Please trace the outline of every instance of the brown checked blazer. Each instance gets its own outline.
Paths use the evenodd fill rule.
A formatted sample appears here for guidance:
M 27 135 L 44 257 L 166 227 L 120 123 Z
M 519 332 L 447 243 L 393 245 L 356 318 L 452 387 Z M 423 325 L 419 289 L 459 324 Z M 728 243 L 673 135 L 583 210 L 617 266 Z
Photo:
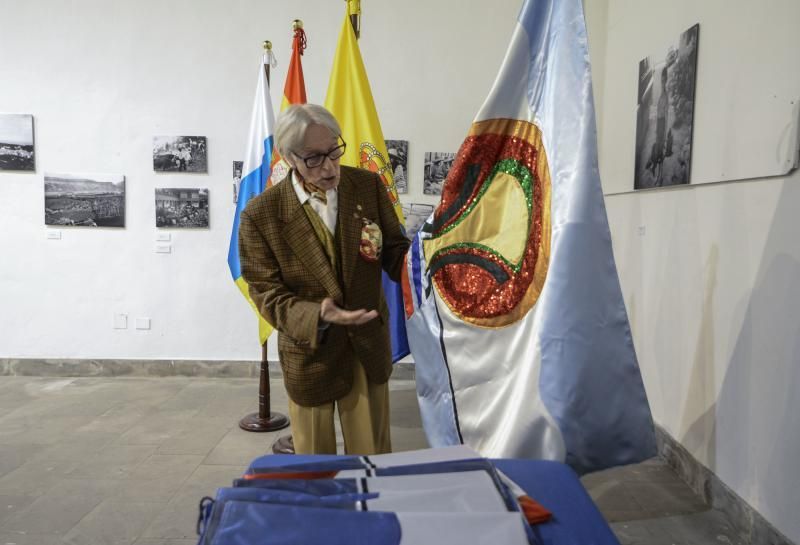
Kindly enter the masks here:
M 290 175 L 249 202 L 240 219 L 239 245 L 242 276 L 248 284 L 251 297 L 266 320 L 277 329 L 279 355 L 288 394 L 295 403 L 305 406 L 316 406 L 341 398 L 351 390 L 353 377 L 353 363 L 357 357 L 371 382 L 381 384 L 388 380 L 392 370 L 387 307 L 382 290 L 381 267 L 398 282 L 408 245 L 383 184 L 377 175 L 365 170 L 342 166 L 338 191 L 338 259 L 341 269 L 341 280 L 334 270 L 294 190 Z M 379 310 L 379 317 L 361 326 L 342 326 L 331 324 L 323 333 L 318 332 L 320 303 L 324 297 L 332 297 L 341 308 Z M 383 249 L 378 262 L 369 262 L 359 255 L 363 218 L 376 223 L 382 231 Z

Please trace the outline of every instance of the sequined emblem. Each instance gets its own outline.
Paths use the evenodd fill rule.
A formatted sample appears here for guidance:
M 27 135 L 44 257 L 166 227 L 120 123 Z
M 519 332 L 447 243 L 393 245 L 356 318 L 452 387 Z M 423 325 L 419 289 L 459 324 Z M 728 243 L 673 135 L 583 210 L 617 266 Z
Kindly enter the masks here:
M 535 305 L 545 280 L 549 259 L 550 237 L 550 178 L 540 130 L 534 125 L 523 121 L 501 119 L 475 123 L 459 151 L 443 186 L 442 199 L 436 210 L 430 236 L 423 242 L 428 264 L 428 272 L 438 293 L 452 311 L 464 321 L 484 327 L 502 327 L 518 321 Z

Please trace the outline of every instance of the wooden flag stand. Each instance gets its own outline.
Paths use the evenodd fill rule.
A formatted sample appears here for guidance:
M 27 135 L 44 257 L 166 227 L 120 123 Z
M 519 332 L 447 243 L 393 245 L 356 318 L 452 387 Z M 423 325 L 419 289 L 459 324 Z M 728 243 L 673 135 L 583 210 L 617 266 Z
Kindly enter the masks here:
M 267 348 L 267 340 L 262 346 L 262 352 L 260 366 L 259 405 L 259 409 L 258 413 L 249 414 L 239 421 L 240 428 L 246 431 L 257 432 L 267 432 L 280 430 L 289 426 L 289 420 L 285 415 L 270 411 L 270 387 Z M 266 40 L 263 45 L 267 59 L 271 53 L 272 43 Z M 268 61 L 264 66 L 267 83 L 269 83 L 270 73 L 270 66 Z

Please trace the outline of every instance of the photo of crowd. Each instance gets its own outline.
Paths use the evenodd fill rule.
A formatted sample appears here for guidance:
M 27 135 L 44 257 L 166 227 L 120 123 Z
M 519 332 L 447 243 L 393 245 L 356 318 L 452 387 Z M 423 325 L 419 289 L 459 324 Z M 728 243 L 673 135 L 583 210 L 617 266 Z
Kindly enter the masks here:
M 167 172 L 171 171 L 201 173 L 207 172 L 207 139 L 203 136 L 155 136 L 153 142 L 153 167 L 156 172 Z
M 44 180 L 45 188 L 45 224 L 61 226 L 103 227 L 125 227 L 125 178 L 121 175 L 61 174 L 45 174 Z
M 186 188 L 155 188 L 156 217 L 156 227 L 195 228 L 209 228 L 208 189 Z

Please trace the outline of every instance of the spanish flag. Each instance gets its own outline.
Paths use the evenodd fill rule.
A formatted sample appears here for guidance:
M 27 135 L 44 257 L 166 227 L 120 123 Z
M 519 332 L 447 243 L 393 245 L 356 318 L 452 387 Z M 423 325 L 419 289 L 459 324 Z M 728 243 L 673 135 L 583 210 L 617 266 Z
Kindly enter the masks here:
M 335 55 L 325 103 L 325 107 L 333 114 L 340 124 L 347 149 L 340 164 L 372 170 L 381 177 L 399 220 L 404 226 L 404 218 L 394 182 L 392 169 L 366 72 L 353 28 L 350 21 L 351 11 L 350 2 L 346 2 L 347 7 Z M 391 280 L 384 272 L 383 277 L 384 292 L 390 313 L 390 327 L 393 362 L 398 360 L 410 353 L 405 327 L 405 320 L 402 293 L 399 285 Z
M 280 111 L 286 110 L 290 105 L 299 104 L 305 104 L 307 100 L 302 63 L 302 56 L 307 45 L 307 39 L 300 20 L 295 20 L 293 24 L 294 32 L 292 46 L 292 53 L 288 69 Z M 275 150 L 274 152 L 270 186 L 284 179 L 288 174 L 290 167 Z

